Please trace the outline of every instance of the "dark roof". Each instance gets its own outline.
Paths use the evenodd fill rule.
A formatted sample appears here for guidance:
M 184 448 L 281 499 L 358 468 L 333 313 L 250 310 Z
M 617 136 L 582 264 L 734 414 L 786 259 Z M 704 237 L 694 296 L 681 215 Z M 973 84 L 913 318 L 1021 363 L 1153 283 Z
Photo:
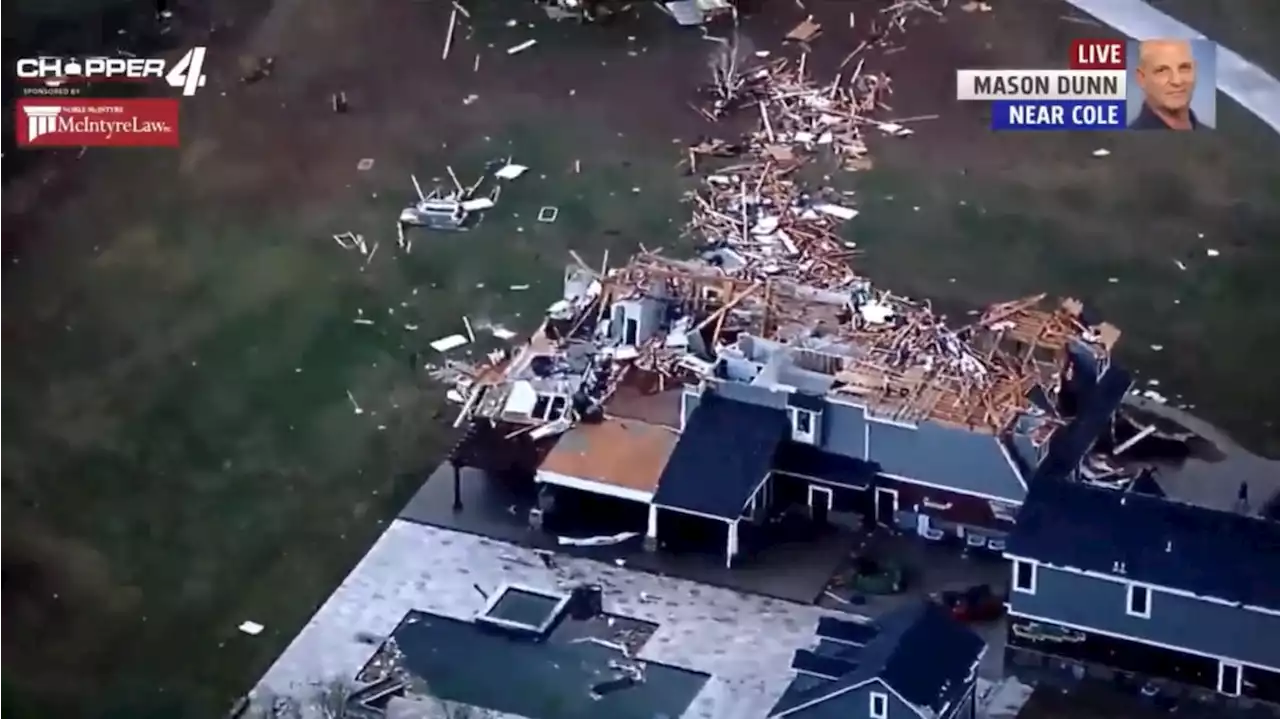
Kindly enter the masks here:
M 798 651 L 793 666 L 801 669 L 822 668 L 817 675 L 844 664 L 852 668 L 850 672 L 835 679 L 798 675 L 770 713 L 770 717 L 781 717 L 802 707 L 829 701 L 837 701 L 851 690 L 870 681 L 879 680 L 915 707 L 940 713 L 945 705 L 959 701 L 975 678 L 974 668 L 986 645 L 978 635 L 953 619 L 944 609 L 930 601 L 921 601 L 882 616 L 874 625 L 876 632 L 864 646 L 840 643 L 838 635 L 866 634 L 866 625 L 826 618 L 819 621 L 819 635 L 835 641 L 820 641 L 816 649 Z
M 1123 564 L 1125 578 L 1228 601 L 1280 610 L 1280 522 L 1190 505 L 1136 493 L 1126 493 L 1064 480 L 1047 480 L 1033 485 L 1006 546 L 1008 553 L 1054 565 L 1115 575 L 1116 562 Z
M 1050 440 L 1047 454 L 1038 466 L 1032 481 L 1065 477 L 1075 470 L 1083 458 L 1109 424 L 1133 384 L 1132 375 L 1122 367 L 1112 364 L 1102 375 L 1087 396 L 1081 399 L 1078 413 L 1067 426 L 1054 432 Z
M 753 493 L 770 471 L 777 447 L 790 433 L 789 422 L 784 410 L 734 401 L 706 392 L 687 421 L 684 429 L 660 477 L 653 501 L 656 505 L 729 520 L 737 519 Z
M 866 488 L 879 470 L 877 464 L 824 451 L 816 446 L 801 442 L 783 442 L 776 453 L 773 466 L 773 470 L 803 477 L 818 479 L 849 487 Z
M 788 395 L 786 406 L 816 412 L 822 412 L 825 408 L 826 403 L 824 396 L 805 393 L 801 392 L 794 392 Z

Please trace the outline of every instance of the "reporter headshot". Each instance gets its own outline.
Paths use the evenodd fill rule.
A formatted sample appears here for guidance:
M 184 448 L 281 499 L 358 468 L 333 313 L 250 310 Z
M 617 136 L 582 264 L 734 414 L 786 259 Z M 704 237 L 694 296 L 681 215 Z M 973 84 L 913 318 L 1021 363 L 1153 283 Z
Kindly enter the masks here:
M 1130 129 L 1169 130 L 1200 130 L 1202 125 L 1191 108 L 1196 87 L 1197 63 L 1189 40 L 1149 40 L 1138 43 L 1138 56 L 1135 71 L 1135 79 L 1144 96 L 1140 109 L 1129 125 Z

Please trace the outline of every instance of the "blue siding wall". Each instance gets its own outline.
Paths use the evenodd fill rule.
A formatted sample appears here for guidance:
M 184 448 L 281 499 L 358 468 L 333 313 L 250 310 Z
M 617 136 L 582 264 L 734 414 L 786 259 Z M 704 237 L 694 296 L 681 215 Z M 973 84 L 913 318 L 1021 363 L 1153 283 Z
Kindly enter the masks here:
M 863 408 L 828 401 L 822 417 L 822 446 L 827 452 L 866 461 L 866 420 Z
M 901 701 L 878 681 L 874 681 L 836 697 L 789 715 L 785 719 L 856 719 L 868 717 L 870 706 L 870 693 L 875 692 L 887 694 L 889 698 L 889 719 L 919 719 L 919 715 L 910 707 Z
M 1012 611 L 1154 641 L 1203 653 L 1280 669 L 1280 617 L 1151 590 L 1151 618 L 1143 619 L 1126 615 L 1127 588 L 1125 584 L 1071 573 L 1040 566 L 1037 571 L 1036 595 L 1011 592 L 1010 601 Z
M 781 409 L 785 409 L 787 405 L 788 393 L 784 391 L 775 391 L 767 387 L 757 386 L 735 382 L 722 382 L 715 383 L 715 393 L 725 398 L 754 405 Z
M 1002 450 L 998 438 L 990 434 L 949 427 L 925 421 L 917 429 L 870 421 L 870 460 L 879 464 L 884 473 L 980 493 L 1020 504 L 1027 492 Z

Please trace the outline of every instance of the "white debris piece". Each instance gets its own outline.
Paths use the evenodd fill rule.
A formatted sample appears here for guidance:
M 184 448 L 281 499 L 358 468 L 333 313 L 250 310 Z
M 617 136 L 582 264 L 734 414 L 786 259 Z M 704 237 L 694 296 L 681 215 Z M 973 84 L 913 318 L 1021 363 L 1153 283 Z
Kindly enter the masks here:
M 507 55 L 513 55 L 533 47 L 537 43 L 537 39 L 531 39 L 507 49 Z
M 537 218 L 538 222 L 549 223 L 553 223 L 558 217 L 558 208 L 553 206 L 545 206 L 540 209 Z
M 586 537 L 580 538 L 574 537 L 558 536 L 557 541 L 562 546 L 608 546 L 622 543 L 640 536 L 640 532 L 623 532 L 614 535 Z
M 515 332 L 499 325 L 494 325 L 489 328 L 490 333 L 495 337 L 499 339 L 508 341 L 513 339 L 518 336 Z
M 871 324 L 882 324 L 886 322 L 895 315 L 895 309 L 890 304 L 873 301 L 864 304 L 859 307 L 859 313 L 864 320 Z
M 495 172 L 495 177 L 502 179 L 509 180 L 516 179 L 528 171 L 528 167 L 517 164 L 509 163 Z
M 351 404 L 353 408 L 354 414 L 359 415 L 363 414 L 364 410 L 359 406 L 354 397 L 353 393 L 349 390 L 347 390 L 346 393 Z
M 253 636 L 260 634 L 265 628 L 263 624 L 251 621 L 243 621 L 238 628 L 243 633 Z
M 1210 257 L 1217 257 L 1221 254 L 1219 250 L 1210 248 L 1206 250 L 1206 255 Z
M 495 202 L 490 197 L 479 197 L 462 201 L 459 206 L 465 211 L 472 212 L 491 209 L 495 206 Z
M 1100 148 L 1093 151 L 1092 156 L 1100 158 L 1109 156 L 1111 153 L 1111 151 L 1104 148 Z
M 859 214 L 858 210 L 834 204 L 825 203 L 823 204 L 815 205 L 814 209 L 819 212 L 835 217 L 842 220 L 850 220 L 854 218 Z
M 367 171 L 373 168 L 375 161 L 373 158 L 364 158 L 358 161 L 357 168 L 360 171 Z
M 437 340 L 430 343 L 431 348 L 439 352 L 446 352 L 468 344 L 467 338 L 459 334 L 455 334 Z

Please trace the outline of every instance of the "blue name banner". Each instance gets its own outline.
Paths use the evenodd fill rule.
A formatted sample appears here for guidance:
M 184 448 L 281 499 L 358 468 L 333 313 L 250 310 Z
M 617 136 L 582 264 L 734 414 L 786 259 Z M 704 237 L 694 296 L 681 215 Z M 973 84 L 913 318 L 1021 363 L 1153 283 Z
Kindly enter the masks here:
M 1126 127 L 1126 102 L 1122 100 L 1057 100 L 1041 101 L 1035 100 L 1013 101 L 1004 100 L 991 102 L 992 114 L 991 126 L 993 130 L 1014 131 L 1120 130 Z

